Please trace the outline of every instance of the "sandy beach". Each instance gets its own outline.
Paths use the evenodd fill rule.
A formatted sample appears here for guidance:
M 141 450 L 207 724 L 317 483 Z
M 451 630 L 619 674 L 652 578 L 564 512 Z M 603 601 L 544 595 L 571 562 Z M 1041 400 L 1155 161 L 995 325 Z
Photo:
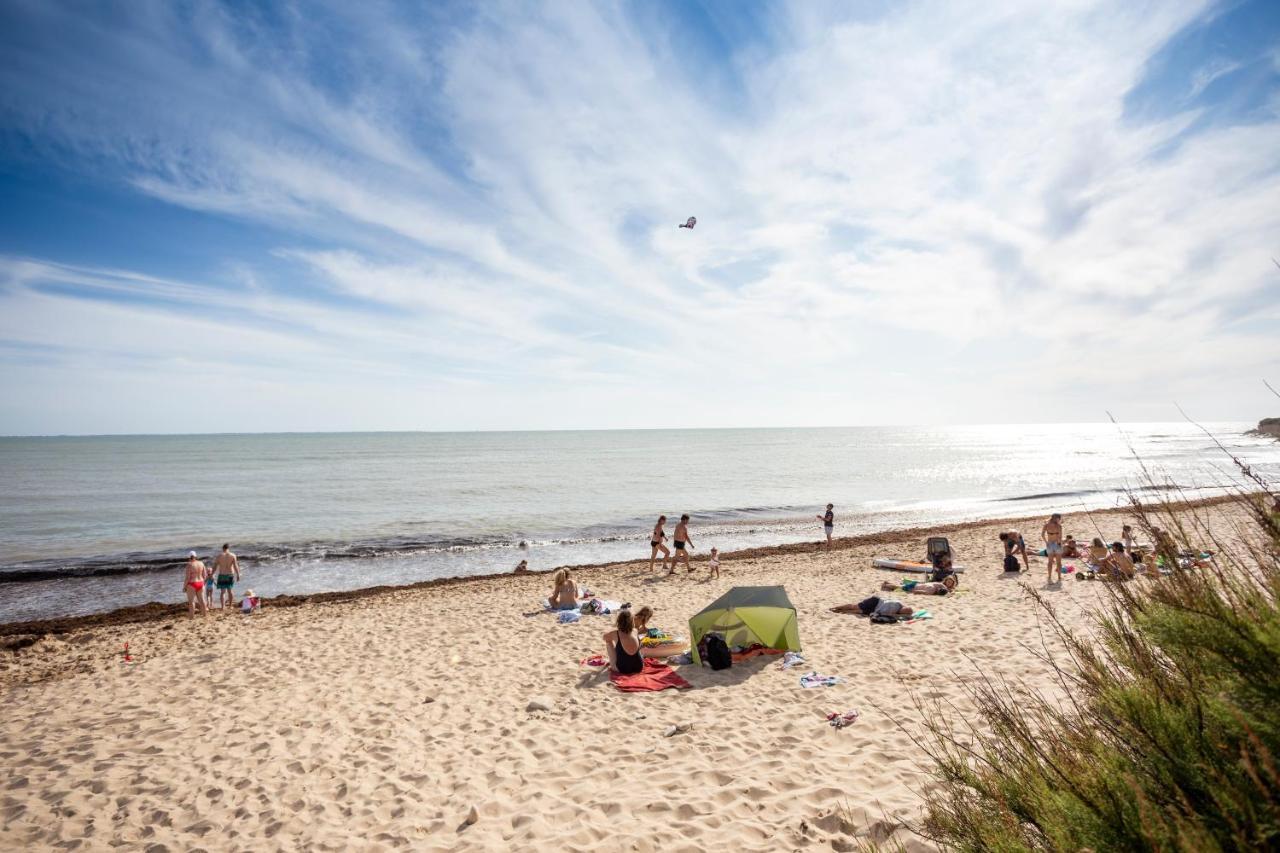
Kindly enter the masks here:
M 965 686 L 978 678 L 1007 676 L 1050 690 L 1035 610 L 1025 590 L 1045 586 L 1043 558 L 1021 576 L 1001 576 L 998 534 L 1007 521 L 946 527 L 964 574 L 959 594 L 945 598 L 898 596 L 935 614 L 932 620 L 888 626 L 830 612 L 831 606 L 865 598 L 898 574 L 870 567 L 873 556 L 920 557 L 925 542 L 918 530 L 836 541 L 837 547 L 792 546 L 725 557 L 721 579 L 709 580 L 699 551 L 693 575 L 650 575 L 646 561 L 584 570 L 579 579 L 605 598 L 655 607 L 654 625 L 686 636 L 688 618 L 732 586 L 782 584 L 796 606 L 806 666 L 784 671 L 778 657 L 758 657 L 721 672 L 693 666 L 678 667 L 693 689 L 625 695 L 579 661 L 601 650 L 609 617 L 589 616 L 565 626 L 537 607 L 551 585 L 545 574 L 491 578 L 264 609 L 250 620 L 229 612 L 204 620 L 164 614 L 137 623 L 84 625 L 0 652 L 0 681 L 6 712 L 0 736 L 0 849 L 270 850 L 275 849 L 560 850 L 851 849 L 859 840 L 893 837 L 911 850 L 934 848 L 902 827 L 919 815 L 918 792 L 929 783 L 927 758 L 913 739 L 916 699 L 946 701 L 966 710 Z M 1104 585 L 1068 580 L 1052 594 L 1066 623 L 1081 624 Z M 1126 512 L 1066 515 L 1066 530 L 1118 536 Z M 798 676 L 810 669 L 844 679 L 832 688 L 801 689 Z M 824 715 L 852 708 L 862 713 L 852 727 L 834 729 Z M 1032 544 L 1043 520 L 1038 517 L 1016 523 Z M 550 710 L 527 710 L 536 699 Z

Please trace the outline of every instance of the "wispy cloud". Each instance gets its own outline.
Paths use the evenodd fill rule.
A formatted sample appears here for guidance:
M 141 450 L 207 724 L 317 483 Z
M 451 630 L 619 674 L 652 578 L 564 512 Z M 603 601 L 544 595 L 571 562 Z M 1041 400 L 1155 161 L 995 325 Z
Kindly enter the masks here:
M 1189 29 L 1222 25 L 1220 11 L 1199 3 L 1139 6 L 1078 1 L 1007 8 L 919 2 L 861 15 L 814 4 L 783 5 L 750 19 L 610 4 L 511 4 L 413 20 L 382 4 L 246 17 L 214 4 L 187 14 L 159 4 L 93 15 L 55 4 L 10 4 L 0 110 L 11 163 L 33 163 L 12 140 L 26 139 L 72 175 L 100 174 L 169 205 L 272 229 L 274 252 L 221 246 L 222 266 L 168 277 L 150 275 L 143 252 L 127 272 L 15 250 L 0 269 L 4 389 L 19 404 L 0 429 L 94 429 L 94 419 L 52 410 L 32 379 L 107 395 L 144 363 L 153 382 L 179 388 L 189 379 L 252 402 L 241 428 L 515 427 L 1097 418 L 1106 407 L 1134 418 L 1160 418 L 1172 398 L 1198 401 L 1212 417 L 1250 417 L 1238 383 L 1280 368 L 1277 276 L 1269 261 L 1280 222 L 1280 104 L 1208 122 L 1198 99 L 1244 61 L 1199 53 L 1158 67 L 1178 79 L 1185 106 L 1135 121 L 1125 98 L 1153 74 L 1151 59 Z M 180 429 L 138 390 L 122 429 Z M 685 50 L 693 24 L 707 29 L 700 49 Z M 1035 411 L 998 406 L 1012 391 Z M 692 233 L 674 226 L 692 213 L 700 222 Z M 36 365 L 22 347 L 49 345 Z

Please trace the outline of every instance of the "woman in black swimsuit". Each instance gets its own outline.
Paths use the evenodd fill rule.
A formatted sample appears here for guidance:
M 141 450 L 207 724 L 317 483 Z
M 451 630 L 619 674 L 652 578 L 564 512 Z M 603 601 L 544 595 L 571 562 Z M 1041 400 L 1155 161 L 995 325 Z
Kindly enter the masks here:
M 661 515 L 656 524 L 651 536 L 651 550 L 650 571 L 653 571 L 658 552 L 661 551 L 663 555 L 663 569 L 667 568 L 667 561 L 670 555 L 669 549 L 665 546 L 664 542 L 666 535 L 663 529 L 666 519 L 666 515 Z
M 635 629 L 632 615 L 630 609 L 623 609 L 618 612 L 615 630 L 605 633 L 603 637 L 612 670 L 624 674 L 634 674 L 643 671 L 643 659 L 641 655 L 641 643 Z

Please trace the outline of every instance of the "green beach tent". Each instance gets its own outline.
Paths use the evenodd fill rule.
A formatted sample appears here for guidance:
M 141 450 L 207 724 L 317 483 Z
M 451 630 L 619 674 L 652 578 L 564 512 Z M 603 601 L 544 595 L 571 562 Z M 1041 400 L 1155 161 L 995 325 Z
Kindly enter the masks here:
M 698 643 L 704 635 L 713 631 L 721 633 L 729 646 L 746 645 L 757 642 L 774 649 L 801 651 L 796 612 L 783 586 L 762 586 L 758 587 L 734 587 L 690 619 L 691 652 L 694 663 L 701 663 L 698 651 Z

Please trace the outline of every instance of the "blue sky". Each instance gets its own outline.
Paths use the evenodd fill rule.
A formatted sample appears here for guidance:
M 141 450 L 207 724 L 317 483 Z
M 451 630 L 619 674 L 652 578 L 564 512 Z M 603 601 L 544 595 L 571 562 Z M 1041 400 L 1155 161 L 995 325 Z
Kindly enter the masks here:
M 1200 419 L 1255 419 L 1278 409 L 1260 381 L 1280 373 L 1280 118 L 1280 3 L 762 3 L 719 2 L 415 4 L 77 3 L 7 0 L 0 14 L 0 434 L 385 429 L 503 429 L 1043 421 L 1176 419 L 1175 400 Z

